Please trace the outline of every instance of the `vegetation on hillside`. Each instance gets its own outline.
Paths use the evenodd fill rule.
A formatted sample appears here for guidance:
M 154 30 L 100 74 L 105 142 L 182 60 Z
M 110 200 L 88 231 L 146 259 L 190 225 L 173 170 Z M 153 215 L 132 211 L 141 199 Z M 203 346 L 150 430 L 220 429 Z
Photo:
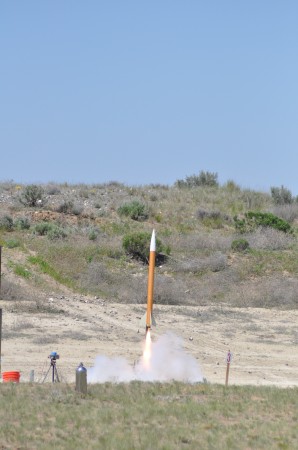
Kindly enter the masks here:
M 44 273 L 77 291 L 97 295 L 114 301 L 139 303 L 146 300 L 147 263 L 151 232 L 155 228 L 159 245 L 156 273 L 155 296 L 158 303 L 195 305 L 217 303 L 226 303 L 237 306 L 279 306 L 285 308 L 296 308 L 298 303 L 298 260 L 297 233 L 298 201 L 285 187 L 271 189 L 271 194 L 240 188 L 233 180 L 219 186 L 217 174 L 203 171 L 179 181 L 172 186 L 162 185 L 136 186 L 132 187 L 116 182 L 94 185 L 80 185 L 56 184 L 23 186 L 12 182 L 0 182 L 0 244 L 9 255 L 14 272 L 26 280 L 27 286 L 38 284 Z M 3 277 L 4 295 L 14 297 L 12 288 L 5 290 L 5 277 Z M 20 251 L 23 256 L 24 271 L 18 266 Z M 32 253 L 37 259 L 33 262 Z

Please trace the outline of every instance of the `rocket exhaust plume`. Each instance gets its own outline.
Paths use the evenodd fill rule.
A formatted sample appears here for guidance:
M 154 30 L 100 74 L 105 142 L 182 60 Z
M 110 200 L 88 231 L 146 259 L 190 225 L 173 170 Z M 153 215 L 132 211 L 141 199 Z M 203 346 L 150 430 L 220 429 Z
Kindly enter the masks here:
M 133 366 L 123 357 L 118 357 L 110 358 L 103 355 L 96 356 L 94 366 L 88 369 L 87 375 L 89 383 L 97 383 L 112 382 L 116 383 L 125 382 L 129 382 L 135 380 L 155 382 L 153 381 L 165 382 L 178 381 L 190 383 L 203 382 L 203 377 L 198 362 L 193 356 L 188 354 L 184 349 L 182 339 L 173 333 L 167 333 L 159 337 L 156 342 L 151 342 L 150 331 L 147 332 L 145 346 L 143 355 L 139 362 Z
M 152 353 L 152 346 L 150 329 L 149 328 L 146 332 L 146 336 L 144 346 L 143 357 L 143 361 L 145 369 L 150 369 L 150 365 Z

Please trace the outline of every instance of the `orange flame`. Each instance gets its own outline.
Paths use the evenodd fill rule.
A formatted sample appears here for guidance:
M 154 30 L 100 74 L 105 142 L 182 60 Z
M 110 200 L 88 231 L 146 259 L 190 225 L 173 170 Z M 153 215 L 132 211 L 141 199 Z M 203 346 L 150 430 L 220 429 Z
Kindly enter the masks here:
M 143 353 L 143 359 L 145 367 L 148 368 L 150 367 L 150 363 L 152 351 L 151 346 L 152 342 L 151 341 L 151 337 L 150 330 L 148 330 L 146 334 L 145 345 Z

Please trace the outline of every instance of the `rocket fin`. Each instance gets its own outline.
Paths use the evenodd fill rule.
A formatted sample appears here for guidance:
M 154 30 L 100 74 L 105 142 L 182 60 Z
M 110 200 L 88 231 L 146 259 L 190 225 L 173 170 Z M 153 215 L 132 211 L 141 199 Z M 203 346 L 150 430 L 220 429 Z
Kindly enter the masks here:
M 147 314 L 145 313 L 141 319 L 140 324 L 140 326 L 145 328 L 147 324 L 146 322 L 146 318 Z M 152 313 L 150 317 L 150 326 L 156 326 L 156 322 L 154 317 Z
M 156 326 L 156 322 L 154 317 L 152 313 L 151 316 L 151 324 L 152 326 Z
M 140 326 L 145 328 L 146 326 L 146 312 L 142 317 L 140 321 Z

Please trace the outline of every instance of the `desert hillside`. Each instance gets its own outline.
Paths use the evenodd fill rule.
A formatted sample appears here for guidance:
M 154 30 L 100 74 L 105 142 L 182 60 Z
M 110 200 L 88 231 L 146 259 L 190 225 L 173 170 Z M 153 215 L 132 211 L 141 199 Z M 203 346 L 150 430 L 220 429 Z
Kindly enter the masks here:
M 153 340 L 170 331 L 183 338 L 185 350 L 196 358 L 207 381 L 223 383 L 225 375 L 225 357 L 229 348 L 233 354 L 231 382 L 237 384 L 275 384 L 279 386 L 297 385 L 298 362 L 296 357 L 298 338 L 296 326 L 298 298 L 297 233 L 298 203 L 284 188 L 276 188 L 271 194 L 242 189 L 231 181 L 220 187 L 215 176 L 202 174 L 177 181 L 174 186 L 153 185 L 143 186 L 127 186 L 114 182 L 103 185 L 74 185 L 50 183 L 46 185 L 21 185 L 11 182 L 0 183 L 0 244 L 2 248 L 1 281 L 1 306 L 3 313 L 2 348 L 2 370 L 21 370 L 24 382 L 29 379 L 30 370 L 34 369 L 36 380 L 43 380 L 49 365 L 48 354 L 54 350 L 60 352 L 59 369 L 65 381 L 73 381 L 75 368 L 81 360 L 90 368 L 98 354 L 105 354 L 110 357 L 123 356 L 133 365 L 140 358 L 145 332 L 140 326 L 140 318 L 144 314 L 147 292 L 147 237 L 154 228 L 160 243 L 155 276 L 154 305 L 157 326 L 153 331 Z

